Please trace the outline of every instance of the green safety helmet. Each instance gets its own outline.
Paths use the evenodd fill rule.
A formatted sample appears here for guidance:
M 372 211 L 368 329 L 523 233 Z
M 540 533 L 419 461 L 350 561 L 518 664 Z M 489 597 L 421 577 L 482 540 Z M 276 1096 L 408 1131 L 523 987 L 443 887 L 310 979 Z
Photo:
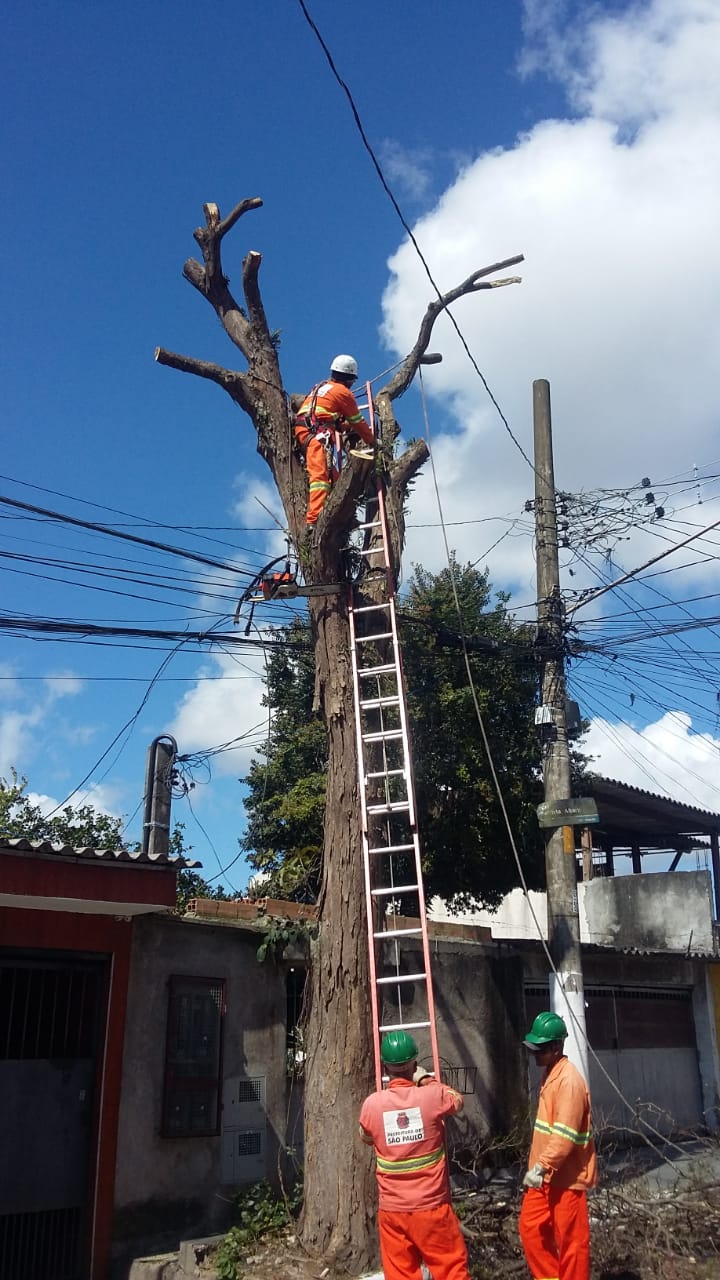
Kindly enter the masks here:
M 531 1028 L 523 1042 L 529 1049 L 541 1048 L 551 1043 L 564 1040 L 568 1034 L 566 1025 L 562 1017 L 553 1012 L 545 1011 L 538 1014 L 534 1020 Z
M 418 1048 L 414 1039 L 409 1033 L 403 1030 L 395 1030 L 387 1033 L 383 1038 L 381 1046 L 381 1059 L 383 1063 L 399 1066 L 414 1060 L 418 1058 Z

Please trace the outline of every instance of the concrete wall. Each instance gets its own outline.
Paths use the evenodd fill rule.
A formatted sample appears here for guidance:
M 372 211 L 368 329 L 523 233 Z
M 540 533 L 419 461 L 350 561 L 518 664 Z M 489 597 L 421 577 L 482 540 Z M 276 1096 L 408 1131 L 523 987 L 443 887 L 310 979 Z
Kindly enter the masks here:
M 467 1139 L 510 1128 L 527 1102 L 524 1077 L 525 1066 L 520 1033 L 523 1022 L 523 958 L 502 947 L 462 940 L 431 940 L 432 966 L 438 1041 L 444 1077 L 465 1093 L 465 1116 L 454 1135 L 454 1140 Z M 402 1021 L 409 1023 L 428 1019 L 424 984 L 402 984 Z M 402 970 L 409 973 L 423 971 L 421 951 L 407 939 L 402 947 Z M 413 1031 L 420 1050 L 420 1063 L 431 1067 L 429 1033 L 423 1029 Z M 393 987 L 387 988 L 382 1018 L 384 1024 L 398 1022 L 398 1005 L 390 997 Z
M 692 1043 L 672 1044 L 672 1036 L 661 1035 L 654 1043 L 639 1043 L 639 1035 L 631 1048 L 619 1043 L 610 1048 L 595 1043 L 589 1059 L 589 1081 L 596 1127 L 610 1124 L 636 1132 L 644 1130 L 640 1118 L 660 1132 L 707 1129 L 718 1131 L 718 1096 L 720 1085 L 715 1017 L 709 973 L 715 966 L 702 958 L 673 955 L 641 955 L 587 950 L 583 956 L 584 984 L 589 1033 L 592 1025 L 592 1005 L 603 992 L 678 993 L 689 1002 L 692 1025 Z M 542 986 L 547 983 L 547 964 L 542 953 L 537 949 L 527 957 L 526 986 Z M 676 1017 L 669 1003 L 667 1018 Z
M 282 1145 L 301 1146 L 302 1088 L 289 1089 L 286 1056 L 286 969 L 256 962 L 257 935 L 249 927 L 158 917 L 142 917 L 134 923 L 119 1127 L 114 1233 L 117 1280 L 126 1280 L 120 1260 L 151 1248 L 174 1247 L 180 1239 L 209 1234 L 225 1226 L 232 1190 L 222 1183 L 222 1137 L 174 1139 L 160 1137 L 169 976 L 180 975 L 225 979 L 227 999 L 223 1070 L 224 1078 L 264 1076 L 266 1080 L 266 1115 L 269 1141 L 265 1173 L 272 1177 Z M 547 962 L 537 943 L 491 941 L 470 926 L 440 925 L 430 940 L 442 1071 L 465 1093 L 465 1117 L 451 1126 L 449 1141 L 459 1147 L 486 1135 L 511 1130 L 528 1112 L 528 1060 L 520 1042 L 527 1028 L 526 987 L 547 984 Z M 696 1044 L 648 1050 L 641 1045 L 624 1056 L 603 1050 L 592 1070 L 591 1084 L 598 1113 L 623 1121 L 607 1076 L 617 1080 L 630 1099 L 669 1099 L 681 1123 L 693 1126 L 715 1116 L 718 1096 L 718 1062 L 714 999 L 706 961 L 681 955 L 643 956 L 587 948 L 584 958 L 586 987 L 680 988 L 692 996 Z M 423 983 L 401 985 L 403 1023 L 427 1019 Z M 402 968 L 409 973 L 422 971 L 421 954 L 413 938 L 402 943 Z M 399 1022 L 397 999 L 386 986 L 383 1022 Z M 428 1033 L 417 1030 L 421 1062 L 430 1065 Z M 697 902 L 702 900 L 702 881 L 690 876 Z M 688 884 L 687 873 L 672 873 L 673 885 Z M 639 895 L 635 904 L 641 913 L 646 905 Z M 621 903 L 618 912 L 634 909 L 633 904 Z
M 660 951 L 711 952 L 713 947 L 712 924 L 712 892 L 710 871 L 700 870 L 601 878 L 584 884 L 581 905 L 587 940 L 608 945 Z
M 118 1259 L 149 1244 L 174 1246 L 178 1240 L 222 1229 L 229 1214 L 231 1189 L 222 1187 L 222 1137 L 164 1138 L 161 1129 L 169 979 L 173 975 L 225 979 L 227 1008 L 224 1030 L 222 1074 L 225 1081 L 239 1076 L 266 1077 L 267 1154 L 264 1173 L 276 1177 L 279 1148 L 284 1144 L 288 1086 L 286 1070 L 286 994 L 284 969 L 271 964 L 259 964 L 255 955 L 260 937 L 247 930 L 151 915 L 134 921 L 126 1037 L 124 1049 L 115 1190 L 114 1255 Z
M 604 945 L 662 951 L 710 952 L 713 948 L 712 923 L 713 914 L 711 876 L 709 870 L 668 872 L 598 878 L 578 885 L 581 941 Z M 532 891 L 527 897 L 520 888 L 506 896 L 497 911 L 480 910 L 455 916 L 437 898 L 431 901 L 431 917 L 439 921 L 457 919 L 471 925 L 491 927 L 493 938 L 521 941 L 547 937 L 546 894 Z

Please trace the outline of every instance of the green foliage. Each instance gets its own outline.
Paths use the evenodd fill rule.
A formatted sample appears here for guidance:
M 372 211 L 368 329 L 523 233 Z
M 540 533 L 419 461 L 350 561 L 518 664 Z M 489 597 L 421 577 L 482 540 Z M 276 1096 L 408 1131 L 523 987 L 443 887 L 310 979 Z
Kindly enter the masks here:
M 311 925 L 305 920 L 292 921 L 273 917 L 266 920 L 263 936 L 263 940 L 257 950 L 257 960 L 262 963 L 266 960 L 278 962 L 282 959 L 287 948 L 292 945 L 304 945 L 311 936 Z
M 415 783 L 424 854 L 424 872 L 429 889 L 460 908 L 478 902 L 494 906 L 519 880 L 505 821 L 495 788 L 468 678 L 469 665 L 492 756 L 525 874 L 533 888 L 543 882 L 543 844 L 534 809 L 542 798 L 540 743 L 533 722 L 538 689 L 538 673 L 532 657 L 532 630 L 517 624 L 508 613 L 508 597 L 500 592 L 492 599 L 487 574 L 470 565 L 463 567 L 454 562 L 435 576 L 417 567 L 402 605 L 402 647 L 414 757 Z M 499 652 L 476 650 L 471 638 L 482 637 L 498 643 Z M 458 638 L 461 630 L 452 581 L 459 599 L 462 631 L 468 639 L 468 662 Z
M 495 904 L 520 881 L 478 723 L 459 634 L 468 637 L 469 665 L 523 869 L 531 887 L 542 886 L 544 873 L 543 844 L 534 809 L 542 798 L 540 743 L 533 720 L 538 694 L 538 670 L 532 655 L 533 630 L 517 624 L 510 614 L 508 596 L 493 593 L 485 572 L 453 562 L 453 574 L 448 568 L 436 575 L 417 568 L 400 606 L 400 626 L 426 887 L 459 908 L 472 902 Z M 311 653 L 289 649 L 274 652 L 269 665 L 266 701 L 275 711 L 267 754 L 254 760 L 247 778 L 249 823 L 243 846 L 252 865 L 265 875 L 261 892 L 302 901 L 315 901 L 319 883 L 325 803 L 327 740 L 323 723 L 312 715 L 314 667 Z M 289 641 L 307 640 L 307 628 L 297 619 L 287 631 Z M 497 642 L 497 653 L 473 643 L 481 638 Z M 454 600 L 453 576 L 460 601 L 461 629 Z M 580 771 L 583 763 L 576 751 L 574 763 Z
M 319 878 L 328 758 L 327 736 L 323 722 L 312 715 L 314 664 L 311 652 L 290 648 L 273 650 L 268 663 L 265 702 L 274 711 L 266 758 L 253 760 L 246 782 L 250 791 L 246 804 L 248 823 L 242 846 L 255 870 L 263 874 L 262 894 L 313 903 Z M 308 642 L 307 627 L 298 619 L 284 632 L 290 642 Z
M 279 1198 L 265 1179 L 246 1188 L 234 1198 L 238 1217 L 238 1224 L 231 1228 L 217 1249 L 214 1260 L 215 1269 L 219 1280 L 237 1280 L 242 1274 L 242 1263 L 249 1247 L 262 1236 L 277 1232 L 287 1225 L 302 1201 L 302 1187 L 299 1183 L 288 1199 Z
M 66 804 L 60 812 L 48 818 L 44 817 L 39 807 L 33 804 L 27 796 L 28 781 L 12 770 L 10 781 L 0 777 L 0 835 L 9 838 L 24 838 L 35 841 L 46 840 L 79 848 L 116 849 L 125 847 L 122 837 L 123 819 L 100 813 L 87 803 L 76 807 Z

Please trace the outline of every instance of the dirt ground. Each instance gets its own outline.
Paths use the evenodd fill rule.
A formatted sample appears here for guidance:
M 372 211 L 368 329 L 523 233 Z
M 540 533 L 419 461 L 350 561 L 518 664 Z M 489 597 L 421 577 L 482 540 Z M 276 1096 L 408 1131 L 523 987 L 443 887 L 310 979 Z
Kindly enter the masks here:
M 300 1246 L 292 1230 L 285 1230 L 257 1242 L 249 1248 L 242 1262 L 239 1274 L 243 1280 L 348 1280 L 347 1273 L 341 1273 L 328 1268 L 326 1264 L 316 1259 L 310 1259 Z M 210 1271 L 206 1280 L 213 1280 L 214 1273 Z
M 295 1236 L 288 1230 L 258 1242 L 249 1250 L 238 1273 L 238 1280 L 348 1280 L 347 1273 L 335 1271 L 317 1260 L 308 1258 L 299 1245 Z M 605 1257 L 593 1261 L 591 1280 L 720 1280 L 720 1259 L 677 1257 L 654 1258 L 647 1267 L 628 1266 L 620 1257 L 610 1262 L 604 1249 Z M 513 1238 L 512 1223 L 506 1223 L 504 1258 L 498 1258 L 497 1243 L 486 1250 L 482 1241 L 470 1241 L 471 1263 L 470 1276 L 482 1280 L 529 1280 L 529 1272 Z M 210 1269 L 206 1274 L 206 1280 L 215 1280 L 215 1273 Z
M 649 1151 L 644 1149 L 605 1156 L 601 1188 L 590 1196 L 592 1267 L 591 1280 L 720 1280 L 720 1143 L 706 1139 Z M 455 1206 L 460 1215 L 469 1250 L 471 1280 L 530 1280 L 518 1239 L 517 1220 L 521 1202 L 520 1169 L 496 1171 L 489 1180 L 479 1182 L 475 1189 L 455 1188 Z M 238 1280 L 349 1280 L 346 1275 L 303 1253 L 292 1225 L 249 1246 L 238 1267 Z M 215 1280 L 209 1269 L 206 1280 Z

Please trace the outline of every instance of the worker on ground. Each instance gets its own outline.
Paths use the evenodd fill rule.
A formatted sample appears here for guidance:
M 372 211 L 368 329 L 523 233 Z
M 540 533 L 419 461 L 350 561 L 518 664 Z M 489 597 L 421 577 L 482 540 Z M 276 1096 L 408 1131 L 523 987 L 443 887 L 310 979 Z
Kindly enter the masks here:
M 381 1043 L 381 1058 L 390 1081 L 386 1089 L 372 1093 L 363 1104 L 360 1114 L 360 1138 L 375 1149 L 379 1202 L 378 1225 L 384 1280 L 421 1280 L 423 1260 L 436 1280 L 469 1280 L 466 1246 L 451 1203 L 445 1144 L 445 1118 L 463 1110 L 463 1096 L 417 1066 L 418 1047 L 408 1031 L 388 1031 Z
M 308 527 L 315 525 L 334 481 L 338 477 L 340 460 L 336 446 L 336 440 L 354 456 L 370 460 L 374 457 L 374 439 L 372 431 L 360 412 L 351 388 L 357 378 L 357 362 L 351 355 L 340 354 L 332 361 L 329 380 L 317 385 L 308 393 L 294 417 L 294 431 L 297 442 L 304 454 L 309 478 L 309 498 L 306 520 Z
M 567 1036 L 566 1024 L 559 1015 L 548 1011 L 538 1014 L 524 1042 L 539 1067 L 544 1068 L 527 1171 L 522 1184 L 527 1188 L 519 1219 L 519 1230 L 524 1252 L 534 1280 L 590 1280 L 590 1234 L 586 1192 L 597 1184 L 597 1161 L 591 1130 L 590 1098 L 584 1078 L 564 1054 L 564 1041 Z

